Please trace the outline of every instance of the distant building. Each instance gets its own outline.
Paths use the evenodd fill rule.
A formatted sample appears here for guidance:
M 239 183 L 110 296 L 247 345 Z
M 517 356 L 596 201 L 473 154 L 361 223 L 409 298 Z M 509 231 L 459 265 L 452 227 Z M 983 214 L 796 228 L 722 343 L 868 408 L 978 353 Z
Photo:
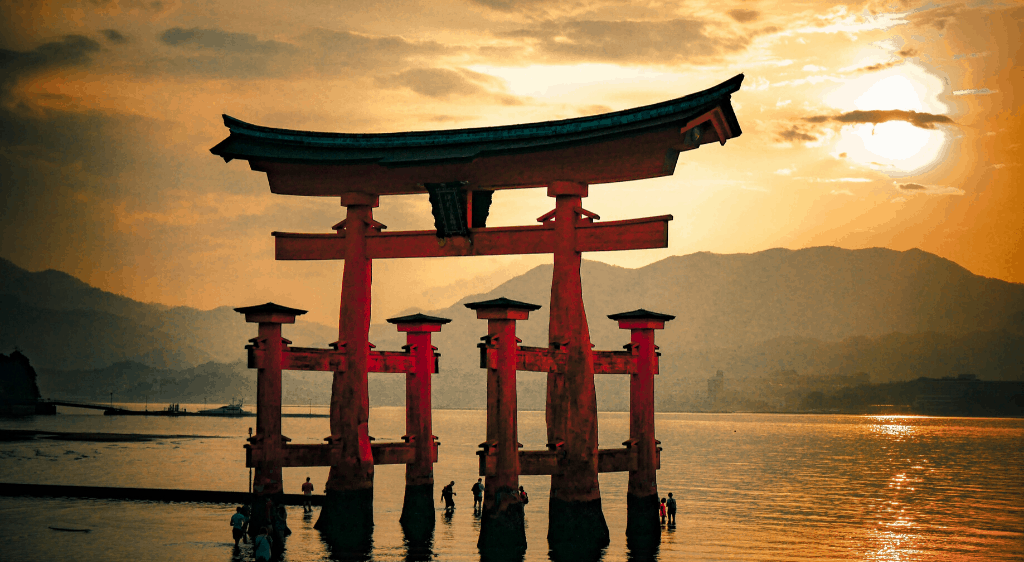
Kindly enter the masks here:
M 724 373 L 722 370 L 718 370 L 715 376 L 707 380 L 708 394 L 709 402 L 714 403 L 721 399 L 724 394 Z

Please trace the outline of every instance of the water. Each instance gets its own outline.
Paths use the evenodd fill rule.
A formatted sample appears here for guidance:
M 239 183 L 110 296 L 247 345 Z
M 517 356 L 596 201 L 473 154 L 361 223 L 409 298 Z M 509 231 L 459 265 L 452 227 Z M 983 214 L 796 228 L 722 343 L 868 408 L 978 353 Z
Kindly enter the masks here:
M 657 433 L 664 449 L 658 483 L 662 497 L 673 491 L 679 503 L 678 525 L 663 531 L 659 560 L 863 561 L 1022 560 L 1024 546 L 1024 420 L 906 417 L 812 416 L 748 414 L 658 414 Z M 127 417 L 62 415 L 0 422 L 0 428 L 62 431 L 202 435 L 196 439 L 162 439 L 138 444 L 43 440 L 0 442 L 0 482 L 246 491 L 249 482 L 241 445 L 255 419 Z M 0 559 L 21 561 L 68 559 L 116 561 L 162 560 L 219 561 L 252 559 L 246 547 L 234 553 L 228 522 L 234 506 L 64 499 L 0 498 Z M 443 517 L 438 503 L 438 521 L 430 554 L 437 560 L 480 560 L 475 545 L 479 530 L 468 488 L 476 481 L 477 445 L 484 440 L 485 411 L 434 411 L 435 433 L 441 438 L 440 458 L 435 468 L 438 496 L 442 484 L 455 479 L 458 509 L 449 521 Z M 404 467 L 380 466 L 376 473 L 374 560 L 406 560 L 409 555 L 398 524 L 404 486 Z M 601 475 L 604 511 L 613 538 L 602 559 L 609 562 L 628 560 L 624 534 L 626 474 Z M 527 510 L 527 561 L 546 560 L 548 476 L 524 476 L 521 481 L 532 497 Z M 312 527 L 317 515 L 305 516 L 297 506 L 288 512 L 291 529 L 284 560 L 300 561 L 330 560 L 330 552 Z M 284 418 L 282 431 L 296 443 L 320 443 L 327 432 L 327 418 Z M 373 408 L 370 433 L 380 440 L 397 439 L 404 433 L 404 414 L 400 408 Z M 541 449 L 546 441 L 543 412 L 519 412 L 520 440 L 529 449 Z M 605 413 L 600 415 L 601 447 L 617 446 L 628 437 L 628 413 Z M 284 469 L 286 491 L 297 494 L 307 474 L 321 493 L 327 468 Z M 89 533 L 57 532 L 48 527 L 91 528 Z

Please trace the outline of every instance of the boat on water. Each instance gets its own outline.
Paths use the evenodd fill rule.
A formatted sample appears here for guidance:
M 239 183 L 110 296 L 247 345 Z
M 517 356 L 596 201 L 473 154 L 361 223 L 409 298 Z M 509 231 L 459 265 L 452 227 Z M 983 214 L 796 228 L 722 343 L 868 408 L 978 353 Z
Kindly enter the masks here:
M 197 415 L 212 416 L 226 416 L 231 417 L 252 416 L 253 414 L 244 410 L 242 407 L 242 400 L 235 403 L 233 400 L 231 404 L 212 409 L 201 410 L 196 413 Z

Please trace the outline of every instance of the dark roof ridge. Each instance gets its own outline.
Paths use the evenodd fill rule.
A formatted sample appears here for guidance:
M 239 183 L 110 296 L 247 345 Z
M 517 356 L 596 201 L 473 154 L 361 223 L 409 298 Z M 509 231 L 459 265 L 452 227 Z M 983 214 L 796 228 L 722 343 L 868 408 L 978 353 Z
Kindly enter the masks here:
M 475 128 L 383 133 L 346 133 L 303 131 L 268 127 L 251 124 L 225 114 L 223 118 L 232 135 L 236 134 L 273 141 L 311 145 L 358 148 L 420 146 L 427 144 L 448 144 L 471 143 L 492 140 L 515 140 L 569 133 L 579 133 L 653 119 L 712 103 L 739 90 L 744 75 L 740 74 L 708 89 L 678 98 L 644 106 L 597 115 L 539 122 Z

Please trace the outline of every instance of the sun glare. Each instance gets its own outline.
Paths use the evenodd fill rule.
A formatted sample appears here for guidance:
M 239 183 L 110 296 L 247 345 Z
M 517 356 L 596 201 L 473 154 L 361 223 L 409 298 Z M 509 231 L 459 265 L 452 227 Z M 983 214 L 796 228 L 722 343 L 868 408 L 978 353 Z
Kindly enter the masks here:
M 851 161 L 898 176 L 916 173 L 936 164 L 944 152 L 948 139 L 945 131 L 923 129 L 902 121 L 891 121 L 877 124 L 853 124 L 844 126 L 836 145 L 836 153 L 846 153 Z M 843 111 L 899 110 L 942 114 L 948 108 L 938 100 L 938 94 L 943 91 L 943 84 L 938 78 L 914 65 L 902 65 L 886 72 L 873 74 L 847 83 L 827 96 L 824 101 Z

